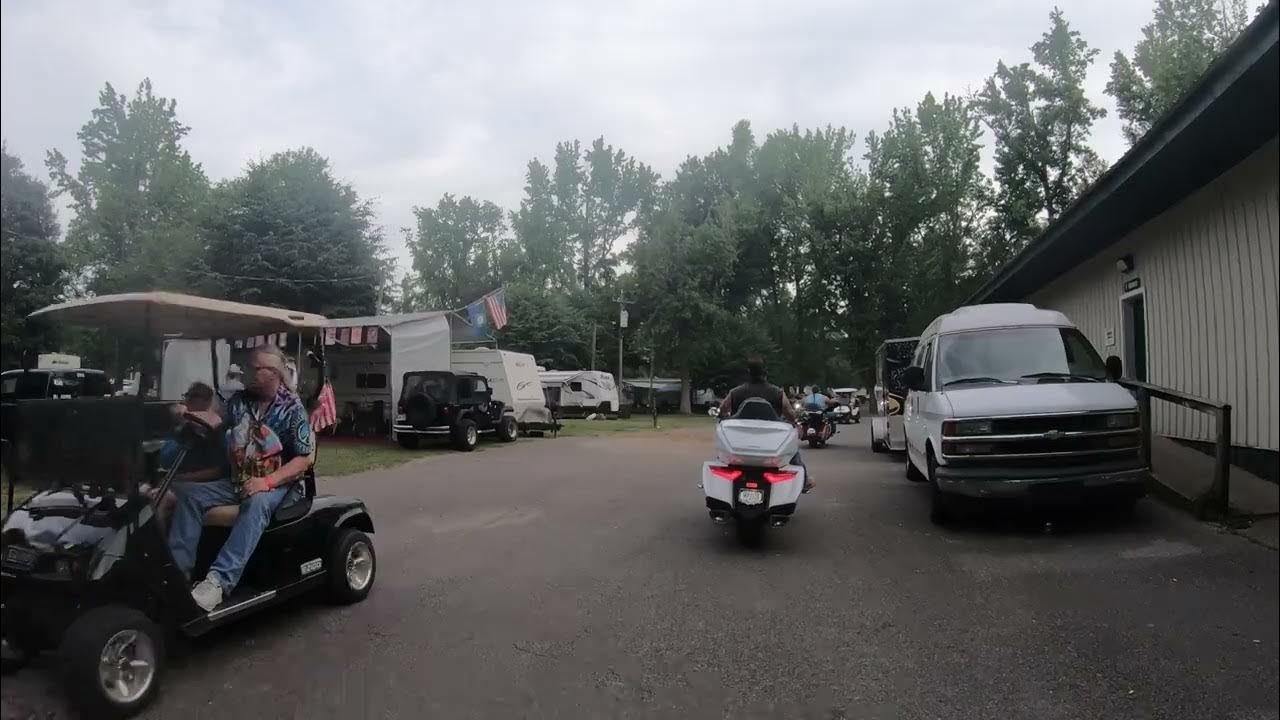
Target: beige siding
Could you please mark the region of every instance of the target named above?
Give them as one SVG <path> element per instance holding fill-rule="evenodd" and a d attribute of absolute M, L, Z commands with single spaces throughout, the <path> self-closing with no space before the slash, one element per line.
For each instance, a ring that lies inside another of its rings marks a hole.
<path fill-rule="evenodd" d="M 1234 444 L 1280 451 L 1280 359 L 1277 279 L 1280 274 L 1280 147 L 1274 139 L 1243 162 L 1097 256 L 1070 271 L 1028 299 L 1040 306 L 1060 310 L 1078 324 L 1103 355 L 1123 353 L 1121 298 L 1124 279 L 1141 277 L 1147 316 L 1149 378 L 1151 382 L 1232 404 Z M 1198 413 L 1157 401 L 1153 410 L 1156 431 L 1177 437 L 1211 441 L 1212 421 Z M 1136 268 L 1130 276 L 1121 276 L 1114 262 L 1125 253 L 1133 255 Z M 1114 345 L 1105 345 L 1106 330 L 1114 331 Z"/>

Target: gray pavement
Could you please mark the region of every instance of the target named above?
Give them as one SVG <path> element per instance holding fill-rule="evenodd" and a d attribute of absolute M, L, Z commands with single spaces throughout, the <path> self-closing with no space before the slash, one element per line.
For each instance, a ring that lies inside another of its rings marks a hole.
<path fill-rule="evenodd" d="M 1146 500 L 1129 523 L 1058 517 L 1049 533 L 1041 523 L 993 518 L 942 531 L 929 525 L 925 487 L 904 480 L 900 458 L 870 453 L 864 424 L 845 429 L 826 450 L 805 451 L 821 482 L 818 493 L 804 497 L 793 525 L 773 533 L 759 551 L 738 548 L 729 530 L 709 523 L 696 484 L 698 466 L 710 450 L 709 429 L 658 436 L 529 440 L 324 483 L 323 490 L 361 495 L 374 513 L 379 570 L 374 592 L 364 604 L 341 609 L 310 602 L 271 612 L 195 645 L 176 660 L 149 718 L 821 718 L 1278 718 L 1278 565 L 1276 552 Z M 46 661 L 3 682 L 4 717 L 64 717 Z"/>

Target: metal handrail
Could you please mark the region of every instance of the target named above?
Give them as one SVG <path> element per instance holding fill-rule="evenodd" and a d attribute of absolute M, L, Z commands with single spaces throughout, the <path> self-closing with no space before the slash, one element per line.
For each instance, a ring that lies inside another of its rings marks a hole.
<path fill-rule="evenodd" d="M 1216 426 L 1214 475 L 1212 484 L 1208 490 L 1196 503 L 1197 515 L 1203 519 L 1211 517 L 1224 518 L 1229 513 L 1231 429 L 1231 404 L 1211 400 L 1180 391 L 1136 380 L 1122 379 L 1119 383 L 1134 393 L 1139 405 L 1143 438 L 1143 454 L 1147 467 L 1151 467 L 1152 441 L 1151 399 L 1155 398 L 1176 404 L 1214 417 Z"/>

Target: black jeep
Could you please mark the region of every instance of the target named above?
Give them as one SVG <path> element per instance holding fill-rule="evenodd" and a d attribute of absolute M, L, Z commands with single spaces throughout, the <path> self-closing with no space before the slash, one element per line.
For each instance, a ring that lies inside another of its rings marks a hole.
<path fill-rule="evenodd" d="M 471 451 L 477 446 L 480 434 L 494 433 L 502 442 L 512 442 L 517 438 L 518 426 L 512 409 L 492 397 L 492 391 L 486 378 L 476 374 L 438 371 L 405 372 L 394 427 L 395 434 L 400 446 L 411 449 L 416 448 L 422 438 L 447 436 L 456 450 Z"/>

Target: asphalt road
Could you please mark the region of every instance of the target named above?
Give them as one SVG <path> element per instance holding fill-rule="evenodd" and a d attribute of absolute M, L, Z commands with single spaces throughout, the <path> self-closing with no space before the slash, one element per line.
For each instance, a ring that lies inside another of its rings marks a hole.
<path fill-rule="evenodd" d="M 474 453 L 442 455 L 393 469 L 326 482 L 323 490 L 363 496 L 374 514 L 379 568 L 374 592 L 365 603 L 341 609 L 308 602 L 267 613 L 196 645 L 175 661 L 149 718 L 727 718 L 1278 718 L 1278 554 L 1146 500 L 1129 523 L 1058 517 L 1049 531 L 1038 521 L 990 518 L 941 532 L 929 524 L 925 487 L 904 480 L 900 458 L 870 453 L 864 424 L 846 429 L 829 448 L 805 452 L 820 481 L 819 492 L 803 498 L 795 520 L 754 552 L 737 546 L 729 529 L 710 524 L 695 486 L 699 464 L 709 452 L 709 430 L 658 436 L 531 440 Z M 64 717 L 65 712 L 45 660 L 3 681 L 4 717 Z"/>

